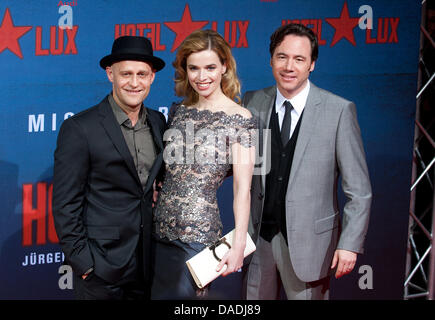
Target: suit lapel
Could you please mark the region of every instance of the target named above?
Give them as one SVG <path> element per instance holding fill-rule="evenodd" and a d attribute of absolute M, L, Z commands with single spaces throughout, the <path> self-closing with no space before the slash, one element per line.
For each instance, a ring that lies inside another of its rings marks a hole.
<path fill-rule="evenodd" d="M 141 185 L 141 183 L 136 170 L 133 159 L 128 148 L 121 130 L 118 124 L 108 101 L 107 96 L 100 105 L 99 111 L 101 118 L 101 123 L 114 145 L 117 150 L 123 158 L 130 172 L 135 178 L 139 185 Z"/>
<path fill-rule="evenodd" d="M 271 86 L 273 87 L 267 88 L 264 92 L 264 100 L 260 103 L 268 108 L 264 111 L 266 112 L 261 112 L 259 116 L 263 124 L 263 129 L 270 129 L 270 119 L 275 106 L 276 94 L 276 86 Z M 264 135 L 263 137 L 264 141 L 271 142 L 271 130 L 264 130 Z M 266 178 L 266 174 L 261 175 L 262 188 L 263 192 L 265 190 Z M 270 148 L 272 144 L 267 143 L 265 148 Z M 265 163 L 265 168 L 267 168 L 270 164 Z M 265 161 L 268 161 L 267 157 L 265 157 Z M 263 154 L 264 156 L 264 151 Z"/>
<path fill-rule="evenodd" d="M 150 127 L 152 132 L 152 136 L 154 140 L 154 143 L 157 149 L 156 152 L 157 155 L 163 151 L 163 138 L 161 133 L 161 129 L 158 125 L 161 121 L 156 113 L 152 112 L 147 108 L 147 123 Z"/>
<path fill-rule="evenodd" d="M 147 124 L 150 126 L 154 143 L 156 147 L 156 157 L 152 166 L 149 171 L 149 176 L 146 185 L 144 189 L 146 192 L 151 187 L 160 168 L 162 162 L 163 156 L 163 138 L 161 133 L 162 129 L 159 124 L 162 122 L 157 113 L 151 111 L 147 108 Z"/>
<path fill-rule="evenodd" d="M 296 174 L 297 174 L 298 168 L 303 158 L 304 152 L 309 141 L 316 128 L 321 104 L 321 100 L 319 94 L 319 89 L 312 83 L 310 83 L 310 90 L 304 110 L 304 114 L 301 122 L 299 134 L 295 149 L 291 171 L 289 179 L 288 188 L 290 188 Z"/>

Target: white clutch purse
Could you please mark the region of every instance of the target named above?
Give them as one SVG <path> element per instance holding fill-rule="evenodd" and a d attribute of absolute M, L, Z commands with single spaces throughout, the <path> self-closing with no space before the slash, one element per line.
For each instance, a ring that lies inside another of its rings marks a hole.
<path fill-rule="evenodd" d="M 202 251 L 187 261 L 186 262 L 188 268 L 198 287 L 203 288 L 222 274 L 226 270 L 227 266 L 225 264 L 219 272 L 216 272 L 216 268 L 224 255 L 231 247 L 235 230 L 233 230 L 220 239 L 215 243 Z M 244 253 L 244 258 L 255 251 L 256 247 L 248 232 L 247 234 L 246 245 Z"/>

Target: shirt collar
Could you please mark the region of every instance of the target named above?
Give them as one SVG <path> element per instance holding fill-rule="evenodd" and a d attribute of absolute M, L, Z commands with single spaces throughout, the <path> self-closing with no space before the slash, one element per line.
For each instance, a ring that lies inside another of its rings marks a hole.
<path fill-rule="evenodd" d="M 127 115 L 117 103 L 113 97 L 113 93 L 110 93 L 108 96 L 109 103 L 112 109 L 116 119 L 119 125 L 121 125 L 125 123 L 130 120 Z M 142 106 L 139 115 L 139 121 L 137 122 L 144 123 L 145 123 L 146 119 L 146 111 L 142 104 Z"/>
<path fill-rule="evenodd" d="M 277 87 L 277 92 L 276 99 L 275 110 L 278 114 L 283 104 L 286 100 L 289 100 L 297 114 L 300 115 L 304 109 L 308 96 L 310 88 L 310 83 L 308 79 L 307 78 L 307 83 L 305 87 L 297 95 L 290 99 L 286 99 L 281 93 Z"/>

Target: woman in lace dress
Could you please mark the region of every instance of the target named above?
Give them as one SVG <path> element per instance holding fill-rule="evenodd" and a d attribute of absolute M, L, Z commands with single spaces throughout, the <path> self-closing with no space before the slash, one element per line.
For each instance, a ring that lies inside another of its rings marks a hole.
<path fill-rule="evenodd" d="M 217 190 L 232 169 L 233 177 L 235 235 L 231 248 L 221 259 L 217 272 L 226 264 L 225 276 L 242 268 L 250 208 L 250 187 L 255 155 L 253 136 L 256 124 L 250 112 L 235 102 L 239 100 L 240 84 L 236 74 L 236 65 L 229 45 L 217 32 L 210 30 L 198 30 L 187 37 L 178 49 L 174 63 L 175 71 L 175 91 L 178 96 L 184 97 L 183 103 L 171 110 L 169 118 L 169 128 L 165 134 L 166 145 L 164 155 L 166 166 L 165 179 L 157 202 L 154 217 L 155 260 L 152 299 L 191 299 L 207 296 L 207 289 L 198 289 L 185 263 L 190 258 L 222 237 L 222 226 L 216 196 Z"/>

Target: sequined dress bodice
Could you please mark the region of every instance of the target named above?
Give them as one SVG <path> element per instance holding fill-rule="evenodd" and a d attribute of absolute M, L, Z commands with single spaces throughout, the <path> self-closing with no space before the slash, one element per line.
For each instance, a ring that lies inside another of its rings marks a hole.
<path fill-rule="evenodd" d="M 176 110 L 173 116 L 169 121 L 170 125 L 164 137 L 166 144 L 164 155 L 166 169 L 164 182 L 159 197 L 154 214 L 154 231 L 161 238 L 165 237 L 171 240 L 179 239 L 186 243 L 198 242 L 207 245 L 211 244 L 222 236 L 222 227 L 217 200 L 217 190 L 232 167 L 231 149 L 232 143 L 239 143 L 246 148 L 253 145 L 256 124 L 254 118 L 246 118 L 238 114 L 229 115 L 222 111 L 214 112 L 207 110 L 199 110 L 181 105 Z"/>

